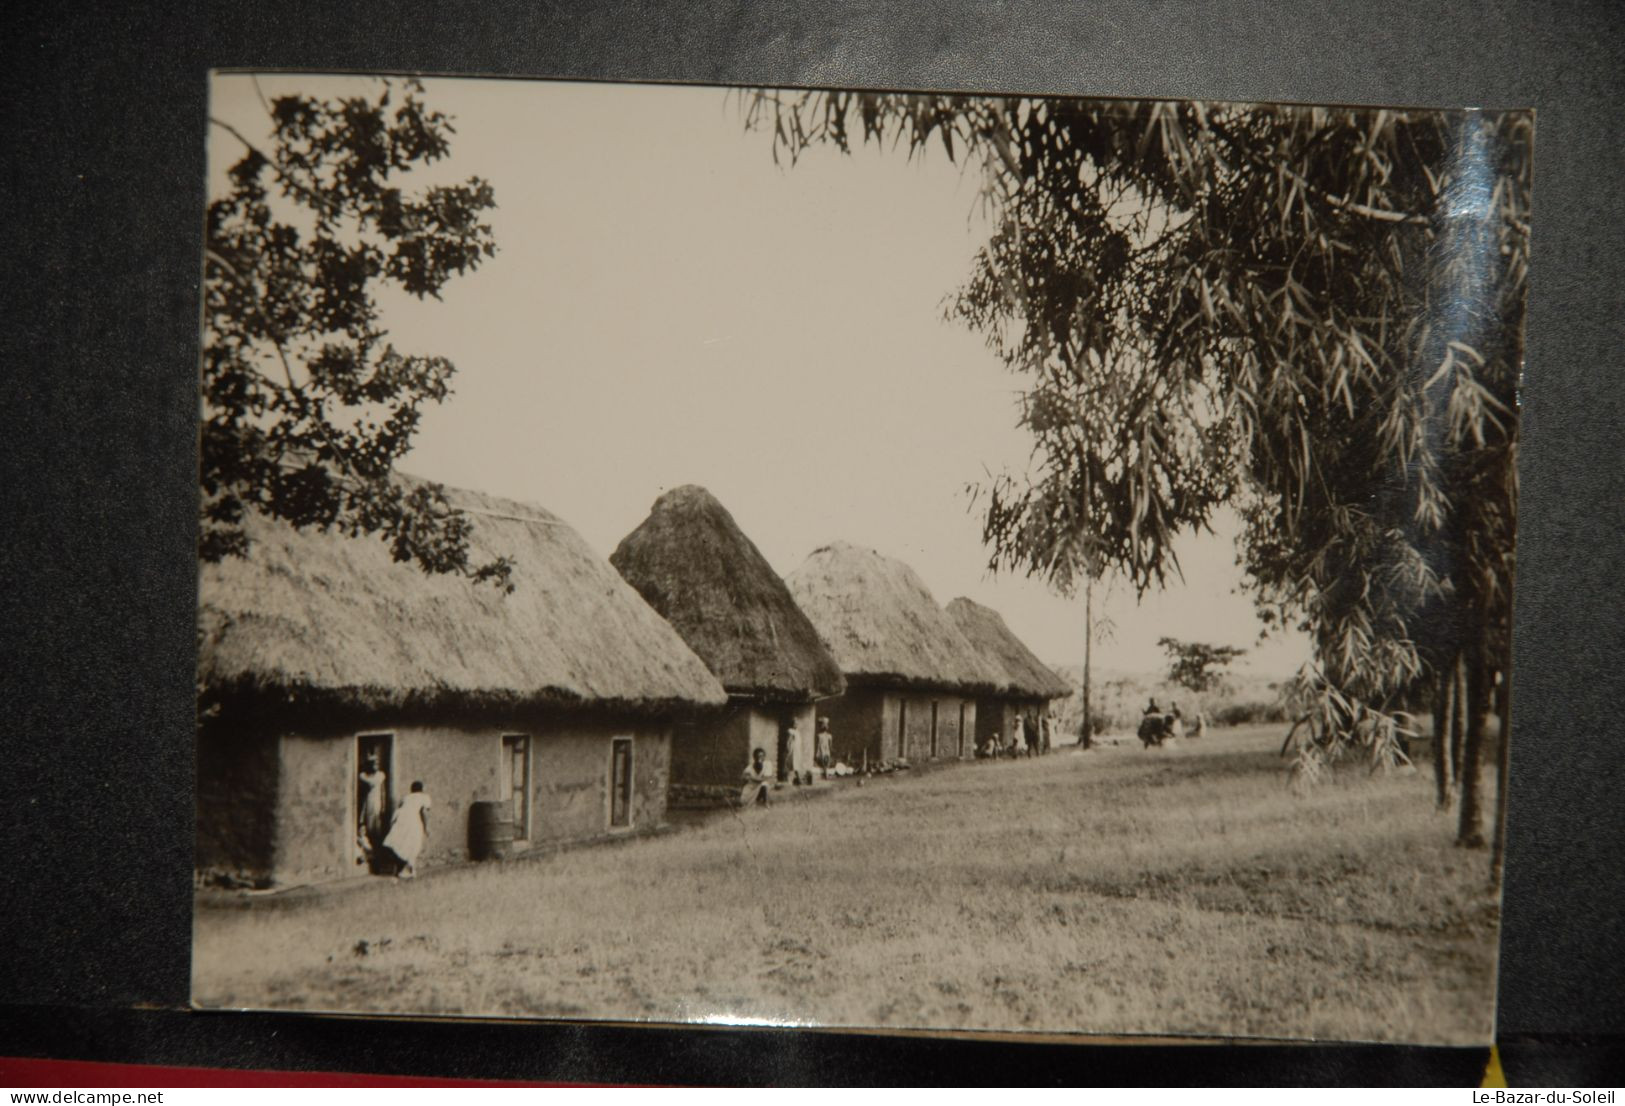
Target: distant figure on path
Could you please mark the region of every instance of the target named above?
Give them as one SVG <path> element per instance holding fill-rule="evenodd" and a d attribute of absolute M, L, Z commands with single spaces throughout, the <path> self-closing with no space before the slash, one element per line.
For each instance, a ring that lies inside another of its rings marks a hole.
<path fill-rule="evenodd" d="M 432 802 L 421 781 L 413 781 L 409 794 L 398 804 L 388 835 L 382 844 L 399 859 L 399 867 L 396 874 L 399 879 L 415 878 L 417 860 L 429 834 L 428 812 L 432 806 Z"/>
<path fill-rule="evenodd" d="M 1165 721 L 1165 733 L 1168 738 L 1182 738 L 1184 734 L 1183 719 L 1182 713 L 1176 703 L 1171 703 L 1170 712 Z"/>
<path fill-rule="evenodd" d="M 1200 738 L 1205 736 L 1207 725 L 1204 711 L 1198 710 L 1192 726 L 1191 735 L 1194 738 Z"/>
<path fill-rule="evenodd" d="M 1040 744 L 1041 740 L 1040 722 L 1035 719 L 1033 723 L 1025 727 L 1025 755 L 1030 758 L 1038 755 L 1041 750 Z"/>
<path fill-rule="evenodd" d="M 372 872 L 377 872 L 380 850 L 389 829 L 389 811 L 386 805 L 388 776 L 380 767 L 377 753 L 369 753 L 358 778 L 361 797 L 357 841 Z"/>
<path fill-rule="evenodd" d="M 832 743 L 832 734 L 829 727 L 829 719 L 825 717 L 819 717 L 815 734 L 815 762 L 821 770 L 823 779 L 829 779 L 829 771 L 833 764 Z"/>
<path fill-rule="evenodd" d="M 747 766 L 743 774 L 744 785 L 740 797 L 740 804 L 747 807 L 758 803 L 764 806 L 768 804 L 771 778 L 767 768 L 764 748 L 758 747 L 753 750 L 752 760 Z"/>
<path fill-rule="evenodd" d="M 1028 751 L 1027 747 L 1028 737 L 1026 731 L 1025 719 L 1023 715 L 1017 714 L 1015 720 L 1011 745 L 1012 757 L 1020 756 Z"/>

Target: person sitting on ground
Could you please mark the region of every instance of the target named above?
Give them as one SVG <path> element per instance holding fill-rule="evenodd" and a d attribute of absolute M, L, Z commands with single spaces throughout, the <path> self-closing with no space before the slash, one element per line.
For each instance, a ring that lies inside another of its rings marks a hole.
<path fill-rule="evenodd" d="M 406 881 L 415 877 L 417 861 L 429 835 L 429 813 L 432 803 L 422 781 L 413 781 L 409 794 L 397 806 L 389 833 L 382 844 L 400 861 L 396 877 Z"/>
<path fill-rule="evenodd" d="M 993 759 L 999 756 L 1002 750 L 997 731 L 994 731 L 976 750 L 975 756 L 980 759 Z"/>
<path fill-rule="evenodd" d="M 744 783 L 740 797 L 740 806 L 768 805 L 771 777 L 765 758 L 765 749 L 758 747 L 753 750 L 752 759 L 742 774 Z"/>

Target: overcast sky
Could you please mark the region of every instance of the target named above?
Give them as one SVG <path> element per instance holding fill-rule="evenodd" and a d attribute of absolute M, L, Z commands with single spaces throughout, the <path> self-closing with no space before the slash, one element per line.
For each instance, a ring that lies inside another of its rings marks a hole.
<path fill-rule="evenodd" d="M 998 609 L 1018 635 L 1052 664 L 1081 661 L 1083 607 L 1023 578 L 991 577 L 968 485 L 1025 466 L 1030 443 L 1016 428 L 1016 382 L 976 334 L 943 319 L 943 303 L 965 277 L 986 228 L 974 215 L 977 182 L 937 153 L 912 162 L 899 152 L 814 150 L 793 169 L 774 166 L 767 134 L 746 134 L 736 98 L 717 88 L 445 79 L 427 82 L 427 101 L 456 118 L 451 158 L 403 180 L 407 187 L 477 175 L 493 183 L 499 208 L 489 217 L 500 252 L 472 275 L 452 280 L 441 302 L 383 296 L 390 339 L 406 352 L 444 354 L 458 366 L 452 398 L 428 412 L 404 469 L 431 479 L 537 503 L 560 515 L 606 556 L 666 488 L 693 482 L 711 489 L 780 573 L 792 572 L 815 547 L 842 538 L 910 563 L 942 603 L 961 594 Z M 1186 583 L 1137 602 L 1126 588 L 1114 587 L 1105 606 L 1116 632 L 1095 654 L 1102 670 L 1148 671 L 1163 664 L 1156 640 L 1164 635 L 1252 648 L 1239 669 L 1288 673 L 1307 655 L 1301 637 L 1256 644 L 1258 626 L 1235 564 L 1235 519 L 1224 518 L 1217 536 L 1191 536 L 1178 543 Z M 216 78 L 212 113 L 254 136 L 268 133 L 266 115 L 249 77 Z M 370 93 L 377 86 L 361 78 L 259 77 L 264 95 Z M 241 149 L 216 128 L 211 137 L 211 193 Z"/>

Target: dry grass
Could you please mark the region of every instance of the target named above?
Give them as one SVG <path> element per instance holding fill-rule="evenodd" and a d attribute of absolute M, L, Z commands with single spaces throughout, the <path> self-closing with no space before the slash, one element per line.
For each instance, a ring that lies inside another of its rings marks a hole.
<path fill-rule="evenodd" d="M 1274 754 L 1281 734 L 1273 727 L 1228 731 L 1162 751 L 1122 745 L 1028 761 L 972 764 L 732 816 L 665 837 L 478 868 L 432 872 L 414 885 L 350 886 L 250 903 L 205 898 L 197 908 L 194 993 L 201 1005 L 313 1009 L 1115 1033 L 1165 1033 L 1482 1044 L 1492 1033 L 1496 906 L 1485 890 L 1485 856 L 1453 849 L 1447 820 L 1433 812 L 1426 774 L 1378 777 L 1348 771 L 1305 800 L 1289 793 Z"/>

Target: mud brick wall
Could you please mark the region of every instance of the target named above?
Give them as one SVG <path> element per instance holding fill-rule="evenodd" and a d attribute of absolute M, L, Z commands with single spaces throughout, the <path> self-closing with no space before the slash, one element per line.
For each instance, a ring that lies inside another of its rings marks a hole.
<path fill-rule="evenodd" d="M 419 863 L 430 865 L 467 859 L 470 804 L 509 798 L 502 790 L 503 738 L 510 734 L 530 737 L 531 843 L 565 843 L 610 835 L 610 785 L 613 738 L 631 738 L 633 753 L 632 830 L 652 829 L 664 822 L 671 769 L 669 730 L 655 723 L 565 719 L 535 715 L 474 724 L 427 723 L 384 716 L 364 728 L 288 734 L 266 727 L 220 725 L 200 736 L 198 762 L 198 871 L 224 871 L 260 882 L 292 883 L 318 881 L 363 872 L 356 836 L 357 737 L 363 734 L 390 734 L 393 738 L 390 787 L 395 801 L 407 794 L 412 781 L 421 780 L 431 797 L 430 836 Z"/>
<path fill-rule="evenodd" d="M 832 746 L 836 759 L 854 767 L 861 767 L 866 751 L 871 764 L 882 760 L 886 693 L 878 688 L 856 687 L 839 696 L 824 700 L 817 704 L 815 713 L 829 718 L 833 737 Z"/>
<path fill-rule="evenodd" d="M 813 729 L 815 722 L 814 708 L 810 703 L 796 706 L 759 707 L 749 711 L 749 737 L 746 760 L 756 747 L 766 750 L 768 762 L 775 778 L 779 778 L 780 737 L 785 723 L 793 720 L 797 733 L 796 745 L 793 753 L 795 770 L 799 773 L 809 771 L 813 766 Z M 735 780 L 743 769 L 745 761 L 740 761 L 734 775 Z"/>
<path fill-rule="evenodd" d="M 735 700 L 723 712 L 680 725 L 672 732 L 671 769 L 673 783 L 687 785 L 737 785 L 751 752 L 750 707 Z"/>

